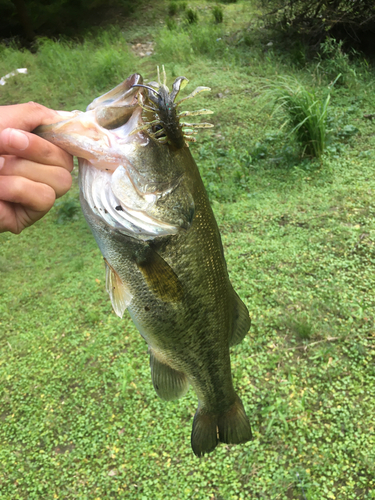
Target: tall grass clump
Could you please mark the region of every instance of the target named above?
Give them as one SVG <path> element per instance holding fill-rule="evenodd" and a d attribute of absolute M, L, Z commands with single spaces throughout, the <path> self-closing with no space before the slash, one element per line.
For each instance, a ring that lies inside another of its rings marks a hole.
<path fill-rule="evenodd" d="M 191 8 L 190 8 L 186 10 L 185 15 L 186 22 L 189 24 L 196 24 L 198 21 L 198 15 L 197 11 Z"/>
<path fill-rule="evenodd" d="M 223 11 L 221 7 L 219 6 L 214 6 L 213 10 L 212 11 L 215 22 L 218 23 L 218 24 L 223 22 Z"/>
<path fill-rule="evenodd" d="M 294 79 L 288 78 L 283 78 L 276 83 L 269 86 L 265 92 L 266 98 L 271 100 L 274 104 L 274 112 L 281 111 L 286 118 L 283 125 L 290 129 L 290 135 L 294 135 L 302 148 L 303 155 L 314 157 L 320 159 L 325 151 L 328 135 L 327 124 L 328 110 L 330 99 L 330 92 L 323 100 L 318 97 L 314 91 L 308 91 L 301 83 Z"/>

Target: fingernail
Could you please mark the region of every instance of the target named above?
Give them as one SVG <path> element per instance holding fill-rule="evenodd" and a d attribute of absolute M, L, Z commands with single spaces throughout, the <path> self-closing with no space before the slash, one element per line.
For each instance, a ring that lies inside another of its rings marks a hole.
<path fill-rule="evenodd" d="M 3 168 L 5 161 L 4 157 L 0 157 L 0 170 Z"/>
<path fill-rule="evenodd" d="M 21 150 L 25 150 L 29 145 L 29 139 L 26 134 L 25 134 L 18 130 L 12 129 L 11 129 L 9 137 L 9 146 L 10 146 L 15 149 Z"/>
<path fill-rule="evenodd" d="M 55 112 L 63 118 L 66 119 L 73 118 L 71 117 L 75 116 L 75 113 L 72 112 L 62 111 L 59 110 Z"/>

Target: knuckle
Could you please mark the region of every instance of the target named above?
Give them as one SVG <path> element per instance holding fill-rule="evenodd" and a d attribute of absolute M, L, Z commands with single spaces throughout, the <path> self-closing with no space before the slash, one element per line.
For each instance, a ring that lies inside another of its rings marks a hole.
<path fill-rule="evenodd" d="M 18 177 L 15 182 L 12 183 L 12 192 L 14 199 L 18 200 L 23 198 L 24 194 L 27 190 L 28 189 L 28 185 L 26 179 L 22 177 Z"/>
<path fill-rule="evenodd" d="M 72 183 L 72 178 L 69 172 L 63 168 L 57 168 L 56 171 L 55 178 L 57 189 L 56 188 L 57 197 L 59 197 L 66 193 L 71 187 Z"/>
<path fill-rule="evenodd" d="M 10 227 L 12 228 L 7 229 L 14 234 L 18 235 L 19 234 L 21 233 L 24 228 L 21 224 L 17 224 L 14 226 Z"/>
<path fill-rule="evenodd" d="M 38 155 L 43 159 L 44 163 L 54 156 L 54 146 L 46 140 L 42 139 L 40 142 L 40 146 L 39 148 Z"/>
<path fill-rule="evenodd" d="M 46 108 L 46 107 L 40 104 L 33 101 L 29 101 L 27 104 L 27 105 L 30 109 L 31 112 L 44 112 Z"/>
<path fill-rule="evenodd" d="M 44 211 L 48 211 L 53 205 L 55 201 L 56 197 L 56 196 L 55 192 L 53 188 L 47 185 L 42 185 L 41 191 L 39 196 L 40 210 Z"/>

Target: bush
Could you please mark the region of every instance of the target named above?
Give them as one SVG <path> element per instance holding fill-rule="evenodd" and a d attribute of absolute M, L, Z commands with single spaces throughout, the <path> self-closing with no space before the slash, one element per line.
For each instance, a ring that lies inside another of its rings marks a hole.
<path fill-rule="evenodd" d="M 112 24 L 108 11 L 111 10 L 113 18 L 116 12 L 122 16 L 128 16 L 140 6 L 140 2 L 133 2 L 129 0 L 101 0 L 89 1 L 85 0 L 77 1 L 66 0 L 51 2 L 53 1 L 38 0 L 18 1 L 0 0 L 0 38 L 20 36 L 22 41 L 27 41 L 29 45 L 37 38 L 43 36 L 51 37 L 61 35 L 74 37 L 97 25 Z"/>
<path fill-rule="evenodd" d="M 287 3 L 281 0 L 261 0 L 263 7 L 266 6 L 268 13 L 264 16 L 268 23 L 280 28 L 283 33 L 292 36 L 302 36 L 306 42 L 317 47 L 327 36 L 345 40 L 358 49 L 365 50 L 373 50 L 373 41 L 375 30 L 375 4 L 373 0 L 320 0 L 295 0 Z"/>

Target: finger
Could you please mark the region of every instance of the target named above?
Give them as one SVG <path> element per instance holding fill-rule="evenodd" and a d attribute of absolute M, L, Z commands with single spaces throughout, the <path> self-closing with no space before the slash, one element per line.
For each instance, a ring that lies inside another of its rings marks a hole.
<path fill-rule="evenodd" d="M 45 184 L 51 187 L 55 192 L 56 198 L 58 198 L 65 194 L 70 189 L 72 182 L 72 178 L 69 172 L 64 168 L 51 165 L 46 165 L 32 162 L 28 160 L 19 158 L 15 156 L 3 156 L 4 162 L 3 166 L 0 171 L 2 176 L 14 176 L 23 177 L 35 182 Z"/>
<path fill-rule="evenodd" d="M 62 120 L 62 116 L 61 113 L 34 102 L 7 106 L 2 106 L 2 117 L 0 126 L 0 130 L 7 128 L 16 128 L 28 131 L 32 131 L 38 126 L 44 124 L 51 124 Z"/>
<path fill-rule="evenodd" d="M 9 154 L 24 158 L 33 162 L 49 165 L 53 165 L 67 169 L 70 172 L 73 168 L 73 160 L 72 156 L 56 146 L 45 140 L 33 134 L 19 130 L 10 128 L 5 128 L 0 134 L 0 154 Z"/>
<path fill-rule="evenodd" d="M 34 211 L 18 204 L 5 202 L 0 200 L 0 233 L 9 231 L 15 234 L 19 234 L 24 229 L 43 217 L 48 211 Z"/>
<path fill-rule="evenodd" d="M 45 184 L 32 181 L 23 177 L 11 176 L 0 176 L 0 200 L 17 204 L 21 204 L 30 209 L 39 212 L 46 212 L 53 206 L 55 199 L 55 193 L 52 187 Z"/>
<path fill-rule="evenodd" d="M 17 234 L 22 231 L 17 222 L 15 208 L 13 204 L 6 202 L 0 200 L 0 233 L 7 231 L 9 231 Z"/>

